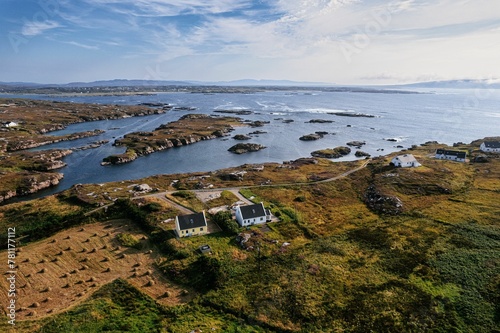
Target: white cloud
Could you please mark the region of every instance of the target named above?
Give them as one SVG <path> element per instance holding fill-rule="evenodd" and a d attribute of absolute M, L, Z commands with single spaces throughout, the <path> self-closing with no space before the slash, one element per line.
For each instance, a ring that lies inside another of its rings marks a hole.
<path fill-rule="evenodd" d="M 99 48 L 99 47 L 91 45 L 89 45 L 81 43 L 74 41 L 64 42 L 67 44 L 68 44 L 82 48 L 92 50 L 98 50 Z"/>
<path fill-rule="evenodd" d="M 61 25 L 57 22 L 49 20 L 45 20 L 47 21 L 39 22 L 33 21 L 25 23 L 21 31 L 22 35 L 31 37 L 39 35 L 44 33 L 45 31 L 60 27 Z"/>
<path fill-rule="evenodd" d="M 247 7 L 253 1 L 249 0 L 214 0 L 210 1 L 196 0 L 84 0 L 92 6 L 105 6 L 111 10 L 119 13 L 140 16 L 174 16 L 182 14 L 215 14 L 229 12 Z"/>

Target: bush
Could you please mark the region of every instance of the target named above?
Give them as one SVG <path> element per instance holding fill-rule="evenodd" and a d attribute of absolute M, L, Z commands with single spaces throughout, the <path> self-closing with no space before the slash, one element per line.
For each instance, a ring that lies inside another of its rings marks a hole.
<path fill-rule="evenodd" d="M 179 197 L 185 199 L 191 199 L 195 198 L 195 194 L 193 192 L 185 190 L 182 190 L 172 193 L 173 196 Z"/>
<path fill-rule="evenodd" d="M 239 226 L 236 221 L 233 220 L 230 212 L 228 211 L 221 211 L 212 216 L 212 221 L 214 222 L 224 231 L 231 234 L 237 234 L 239 231 Z"/>
<path fill-rule="evenodd" d="M 134 236 L 130 234 L 126 233 L 121 233 L 116 236 L 118 241 L 119 241 L 122 246 L 130 247 L 138 249 L 142 249 L 142 245 L 140 241 Z"/>

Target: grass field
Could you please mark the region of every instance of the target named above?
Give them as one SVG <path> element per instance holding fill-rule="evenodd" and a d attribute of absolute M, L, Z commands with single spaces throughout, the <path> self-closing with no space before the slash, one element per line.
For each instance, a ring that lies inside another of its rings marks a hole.
<path fill-rule="evenodd" d="M 159 235 L 155 223 L 176 213 L 158 198 L 136 199 L 134 205 L 122 203 L 121 215 L 129 215 L 142 231 L 124 220 L 115 221 L 112 228 L 105 229 L 109 222 L 74 226 L 45 239 L 26 244 L 19 254 L 20 283 L 27 285 L 22 296 L 24 309 L 19 312 L 19 332 L 103 332 L 189 332 L 193 331 L 246 332 L 431 332 L 435 333 L 456 332 L 500 333 L 500 191 L 497 185 L 500 174 L 500 159 L 491 157 L 489 163 L 458 163 L 434 160 L 430 155 L 433 146 L 422 146 L 411 151 L 424 166 L 414 169 L 398 169 L 387 166 L 392 156 L 375 159 L 365 168 L 334 182 L 244 189 L 241 194 L 263 203 L 282 221 L 239 231 L 249 234 L 252 250 L 242 249 L 231 232 L 222 232 L 200 237 L 177 239 L 165 234 Z M 322 160 L 317 164 L 289 169 L 292 175 L 301 171 L 331 177 L 358 166 L 359 162 L 335 164 Z M 24 213 L 36 217 L 43 201 L 2 207 L 0 211 L 5 227 Z M 67 196 L 45 200 L 51 211 L 61 207 L 59 217 L 71 216 L 81 208 Z M 173 197 L 187 206 L 206 208 L 206 203 L 187 190 Z M 268 178 L 277 169 L 281 180 L 291 176 L 276 166 L 266 167 Z M 68 298 L 56 308 L 51 300 L 43 302 L 50 294 L 53 300 L 68 292 Z M 141 272 L 151 270 L 151 274 L 132 277 L 134 265 L 139 262 Z M 226 193 L 213 204 L 225 204 L 235 198 Z M 203 256 L 199 250 L 201 245 L 210 245 L 212 252 Z M 92 259 L 83 270 L 82 255 Z M 120 210 L 111 210 L 107 213 L 119 218 Z M 94 287 L 87 281 L 93 276 L 98 284 Z M 71 279 L 70 288 L 63 288 L 67 279 Z M 144 244 L 142 249 L 136 249 L 137 240 Z M 169 297 L 161 297 L 164 290 L 170 291 Z M 159 250 L 147 243 L 153 239 Z M 77 270 L 75 279 L 70 270 Z"/>

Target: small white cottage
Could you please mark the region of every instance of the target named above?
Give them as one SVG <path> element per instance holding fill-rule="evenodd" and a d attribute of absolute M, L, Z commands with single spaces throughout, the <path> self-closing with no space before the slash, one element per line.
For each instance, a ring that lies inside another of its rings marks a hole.
<path fill-rule="evenodd" d="M 500 153 L 500 141 L 484 141 L 480 146 L 481 151 L 485 152 L 496 153 Z"/>
<path fill-rule="evenodd" d="M 465 162 L 466 160 L 466 152 L 450 150 L 441 149 L 437 149 L 436 151 L 435 158 L 439 159 L 450 160 L 460 162 Z"/>
<path fill-rule="evenodd" d="M 265 223 L 268 219 L 268 214 L 267 214 L 262 202 L 262 203 L 245 206 L 237 206 L 235 213 L 236 220 L 240 226 L 246 226 Z"/>
<path fill-rule="evenodd" d="M 405 168 L 412 167 L 417 167 L 422 165 L 415 159 L 415 157 L 411 154 L 406 154 L 402 155 L 399 155 L 395 157 L 391 160 L 391 164 L 397 167 L 401 167 Z"/>

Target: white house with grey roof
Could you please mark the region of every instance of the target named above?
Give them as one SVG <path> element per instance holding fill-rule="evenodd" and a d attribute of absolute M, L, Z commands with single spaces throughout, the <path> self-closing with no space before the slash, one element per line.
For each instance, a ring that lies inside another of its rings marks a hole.
<path fill-rule="evenodd" d="M 198 235 L 203 235 L 208 233 L 208 229 L 204 210 L 201 212 L 188 215 L 176 216 L 175 222 L 175 226 L 176 234 L 180 237 L 186 237 Z"/>
<path fill-rule="evenodd" d="M 401 167 L 405 168 L 412 167 L 417 167 L 422 165 L 415 159 L 415 157 L 411 154 L 406 154 L 402 155 L 399 155 L 395 157 L 391 160 L 391 164 L 397 167 Z"/>
<path fill-rule="evenodd" d="M 439 159 L 450 160 L 460 162 L 465 162 L 466 160 L 466 152 L 461 151 L 449 150 L 441 149 L 437 149 L 436 151 L 435 158 Z"/>
<path fill-rule="evenodd" d="M 261 224 L 266 222 L 270 218 L 270 214 L 264 207 L 262 202 L 258 204 L 249 205 L 245 206 L 237 206 L 235 213 L 236 220 L 240 226 L 248 226 L 256 224 Z"/>
<path fill-rule="evenodd" d="M 481 151 L 485 152 L 496 153 L 500 153 L 500 141 L 484 141 L 480 146 Z"/>

